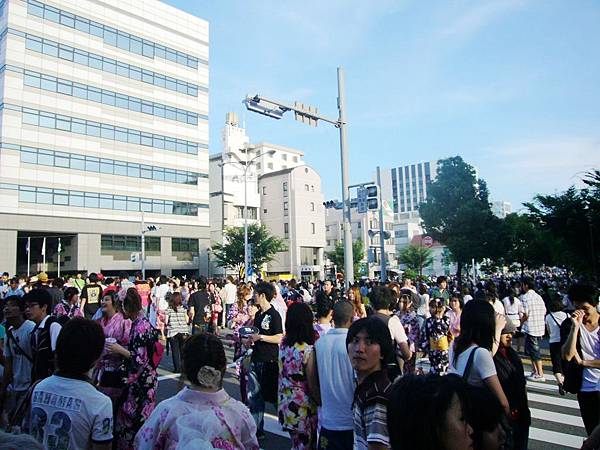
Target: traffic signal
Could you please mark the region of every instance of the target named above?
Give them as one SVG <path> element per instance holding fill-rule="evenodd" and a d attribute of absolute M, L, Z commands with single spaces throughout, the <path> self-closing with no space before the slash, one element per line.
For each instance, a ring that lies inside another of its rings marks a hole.
<path fill-rule="evenodd" d="M 373 186 L 369 186 L 366 188 L 367 194 L 367 206 L 369 210 L 377 210 L 379 205 L 378 204 L 378 187 L 374 185 Z"/>
<path fill-rule="evenodd" d="M 156 231 L 160 228 L 155 225 L 149 225 L 145 228 L 147 228 L 147 231 Z"/>
<path fill-rule="evenodd" d="M 337 204 L 337 201 L 331 200 L 329 201 L 327 201 L 323 202 L 323 205 L 326 209 L 335 208 Z"/>

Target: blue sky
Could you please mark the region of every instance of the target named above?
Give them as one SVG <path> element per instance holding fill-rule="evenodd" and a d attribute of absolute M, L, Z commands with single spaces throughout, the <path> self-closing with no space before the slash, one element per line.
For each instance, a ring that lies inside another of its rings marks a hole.
<path fill-rule="evenodd" d="M 514 210 L 537 193 L 555 193 L 577 182 L 583 173 L 600 164 L 600 2 L 591 0 L 574 2 L 545 0 L 415 1 L 372 0 L 236 1 L 167 0 L 169 4 L 210 21 L 210 153 L 220 152 L 221 132 L 227 110 L 240 113 L 252 142 L 267 141 L 304 150 L 305 160 L 321 174 L 326 198 L 340 198 L 339 134 L 333 127 L 321 123 L 316 129 L 295 121 L 292 115 L 278 121 L 244 111 L 241 101 L 246 95 L 258 93 L 288 102 L 296 100 L 314 105 L 325 115 L 336 116 L 336 66 L 343 66 L 346 73 L 346 94 L 351 183 L 369 180 L 376 166 L 388 167 L 457 155 L 476 167 L 487 182 L 493 199 L 512 201 Z"/>

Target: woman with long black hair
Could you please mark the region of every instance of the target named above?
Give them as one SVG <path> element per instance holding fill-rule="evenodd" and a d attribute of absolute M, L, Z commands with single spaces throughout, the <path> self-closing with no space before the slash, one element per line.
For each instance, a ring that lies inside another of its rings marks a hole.
<path fill-rule="evenodd" d="M 509 403 L 500 384 L 494 363 L 493 356 L 497 351 L 500 340 L 500 334 L 506 323 L 505 316 L 494 313 L 494 309 L 491 304 L 485 301 L 470 301 L 463 309 L 460 322 L 461 334 L 455 339 L 450 351 L 450 366 L 449 373 L 454 373 L 463 376 L 469 384 L 482 387 L 487 387 L 498 399 L 507 415 L 510 413 Z"/>

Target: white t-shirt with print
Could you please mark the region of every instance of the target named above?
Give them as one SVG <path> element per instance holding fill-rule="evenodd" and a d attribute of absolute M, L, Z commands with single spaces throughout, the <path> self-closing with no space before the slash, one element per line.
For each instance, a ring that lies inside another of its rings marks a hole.
<path fill-rule="evenodd" d="M 548 312 L 545 319 L 546 324 L 549 331 L 549 343 L 556 343 L 560 342 L 560 326 L 567 317 L 566 313 L 562 311 L 556 312 Z"/>
<path fill-rule="evenodd" d="M 490 351 L 484 348 L 477 348 L 477 350 L 472 350 L 477 347 L 474 343 L 459 355 L 455 365 L 454 360 L 454 345 L 451 346 L 449 353 L 450 367 L 448 372 L 463 376 L 471 352 L 475 351 L 472 364 L 467 381 L 470 385 L 477 386 L 483 386 L 484 380 L 497 374 L 494 362 Z"/>
<path fill-rule="evenodd" d="M 112 404 L 110 398 L 98 391 L 89 382 L 53 375 L 39 383 L 34 389 L 31 406 L 31 434 L 46 448 L 83 449 L 91 448 L 93 442 L 101 443 L 111 441 L 113 437 L 113 419 Z"/>

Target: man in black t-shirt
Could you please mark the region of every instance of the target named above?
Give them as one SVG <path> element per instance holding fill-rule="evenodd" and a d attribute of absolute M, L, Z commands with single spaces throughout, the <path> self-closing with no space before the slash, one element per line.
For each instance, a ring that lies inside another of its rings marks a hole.
<path fill-rule="evenodd" d="M 90 283 L 85 285 L 82 290 L 80 297 L 85 318 L 91 319 L 99 309 L 102 291 L 102 287 L 98 282 L 98 275 L 95 273 L 90 273 L 89 278 Z"/>
<path fill-rule="evenodd" d="M 248 402 L 250 411 L 256 423 L 257 429 L 257 438 L 264 439 L 264 421 L 265 401 L 277 405 L 278 371 L 279 373 L 278 360 L 279 345 L 283 336 L 283 327 L 281 317 L 277 310 L 269 303 L 275 295 L 275 289 L 270 283 L 260 282 L 255 288 L 257 303 L 261 310 L 255 314 L 254 325 L 259 331 L 249 337 L 254 344 L 252 355 L 252 370 L 258 382 L 257 389 L 249 389 Z"/>
<path fill-rule="evenodd" d="M 210 299 L 207 291 L 206 290 L 206 283 L 203 281 L 199 281 L 198 291 L 197 291 L 190 296 L 189 303 L 189 315 L 192 326 L 192 334 L 196 334 L 205 331 L 209 331 L 211 310 L 210 312 Z"/>

